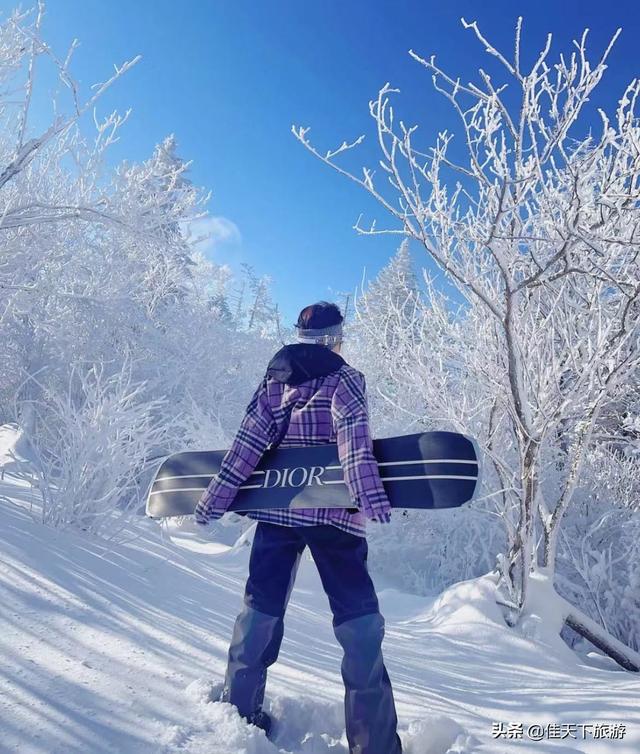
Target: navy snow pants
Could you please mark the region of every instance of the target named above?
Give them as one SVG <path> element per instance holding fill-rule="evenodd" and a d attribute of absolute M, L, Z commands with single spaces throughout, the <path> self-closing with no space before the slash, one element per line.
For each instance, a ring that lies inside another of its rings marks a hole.
<path fill-rule="evenodd" d="M 381 645 L 384 634 L 384 620 L 379 611 L 377 596 L 367 569 L 367 543 L 365 538 L 350 534 L 330 525 L 290 527 L 258 521 L 254 537 L 244 598 L 244 606 L 235 623 L 228 658 L 223 700 L 234 704 L 242 716 L 249 717 L 262 708 L 268 667 L 276 661 L 283 636 L 283 620 L 300 559 L 305 547 L 309 546 L 332 610 L 334 633 L 344 652 L 341 671 L 345 688 L 345 721 L 350 754 L 401 754 L 401 744 L 396 731 L 397 719 L 391 684 L 382 658 Z"/>

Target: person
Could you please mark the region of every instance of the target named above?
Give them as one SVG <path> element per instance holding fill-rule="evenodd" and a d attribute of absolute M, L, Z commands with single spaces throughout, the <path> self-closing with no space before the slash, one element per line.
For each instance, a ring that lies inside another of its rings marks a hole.
<path fill-rule="evenodd" d="M 303 308 L 296 323 L 297 342 L 283 346 L 270 360 L 266 373 L 252 398 L 230 449 L 225 454 L 219 472 L 200 497 L 195 512 L 196 522 L 203 525 L 222 516 L 269 446 L 308 446 L 335 442 L 354 509 L 284 509 L 248 512 L 257 522 L 253 540 L 243 607 L 234 624 L 221 700 L 235 705 L 241 715 L 270 734 L 271 719 L 262 708 L 268 667 L 276 661 L 283 636 L 283 620 L 304 547 L 309 547 L 331 607 L 334 633 L 344 652 L 341 671 L 345 689 L 345 722 L 350 754 L 401 754 L 394 698 L 381 650 L 385 624 L 367 566 L 366 520 L 389 523 L 391 510 L 375 461 L 369 427 L 365 377 L 340 355 L 343 338 L 343 317 L 337 305 L 322 301 Z"/>

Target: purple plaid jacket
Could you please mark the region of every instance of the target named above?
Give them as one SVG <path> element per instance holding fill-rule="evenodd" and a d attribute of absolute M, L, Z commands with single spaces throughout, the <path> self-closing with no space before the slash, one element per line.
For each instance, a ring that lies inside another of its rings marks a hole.
<path fill-rule="evenodd" d="M 220 471 L 202 494 L 195 511 L 196 521 L 206 523 L 223 515 L 241 486 L 254 470 L 268 446 L 279 438 L 290 412 L 288 428 L 280 443 L 280 447 L 309 446 L 336 442 L 346 483 L 357 512 L 351 513 L 343 509 L 301 509 L 294 511 L 284 509 L 248 512 L 250 518 L 289 526 L 331 524 L 354 535 L 365 536 L 367 518 L 384 523 L 390 519 L 390 505 L 382 484 L 373 452 L 369 426 L 364 374 L 346 363 L 341 357 L 324 346 L 312 344 L 292 344 L 280 350 L 271 361 L 265 376 L 252 397 L 232 445 L 222 461 Z"/>

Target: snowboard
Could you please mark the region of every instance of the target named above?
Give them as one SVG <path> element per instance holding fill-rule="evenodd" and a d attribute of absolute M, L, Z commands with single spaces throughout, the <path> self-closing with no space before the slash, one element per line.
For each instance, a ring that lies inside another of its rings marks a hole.
<path fill-rule="evenodd" d="M 373 440 L 373 449 L 382 481 L 392 507 L 412 509 L 437 509 L 457 507 L 471 501 L 478 486 L 479 460 L 475 441 L 465 435 L 443 431 L 434 431 Z M 269 509 L 332 508 L 353 508 L 354 504 L 345 481 L 336 443 L 301 447 L 277 447 L 266 451 L 255 470 L 240 488 L 228 511 L 245 512 Z M 193 514 L 199 498 L 217 472 L 227 451 L 188 451 L 171 455 L 160 466 L 150 487 L 146 507 L 146 514 L 154 519 Z"/>

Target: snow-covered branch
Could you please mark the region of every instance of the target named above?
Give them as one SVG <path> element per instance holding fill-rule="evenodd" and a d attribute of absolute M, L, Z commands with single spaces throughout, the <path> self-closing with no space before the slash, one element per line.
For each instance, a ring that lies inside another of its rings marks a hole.
<path fill-rule="evenodd" d="M 501 72 L 493 76 L 480 67 L 478 81 L 465 84 L 436 64 L 435 58 L 411 54 L 432 75 L 435 91 L 449 101 L 460 123 L 465 150 L 452 157 L 452 134 L 443 131 L 432 146 L 416 144 L 420 130 L 395 118 L 393 103 L 399 92 L 387 83 L 368 108 L 377 132 L 382 181 L 374 182 L 373 171 L 365 166 L 361 178 L 341 165 L 342 152 L 328 152 L 321 160 L 365 189 L 397 224 L 393 229 L 417 241 L 466 303 L 456 317 L 428 283 L 425 308 L 408 317 L 404 308 L 386 307 L 394 327 L 394 347 L 387 350 L 391 378 L 420 395 L 430 414 L 452 427 L 478 436 L 495 470 L 495 487 L 508 491 L 500 498 L 510 545 L 501 566 L 504 601 L 526 611 L 529 574 L 541 566 L 553 570 L 558 532 L 580 486 L 606 408 L 621 400 L 640 372 L 640 216 L 640 121 L 636 110 L 640 81 L 632 81 L 623 94 L 613 117 L 602 113 L 602 131 L 594 134 L 589 121 L 582 125 L 582 114 L 604 74 L 617 31 L 595 61 L 589 58 L 586 32 L 575 43 L 574 51 L 553 61 L 550 34 L 528 70 L 522 69 L 522 20 L 517 22 L 513 60 L 490 43 L 476 22 L 464 22 L 490 56 L 499 62 Z M 315 156 L 320 156 L 303 131 L 301 141 Z M 542 524 L 543 538 L 536 536 L 537 524 Z"/>

